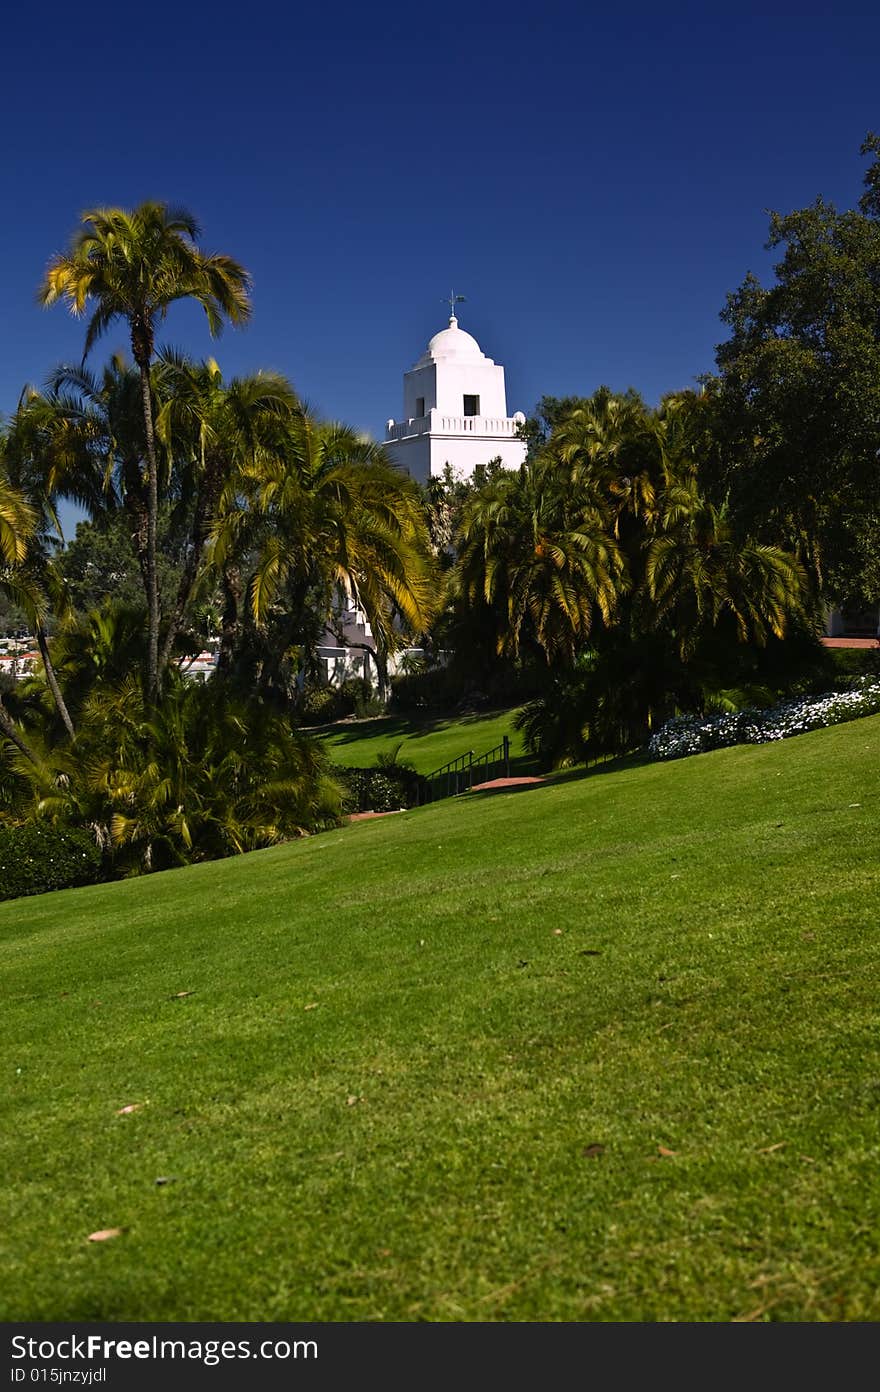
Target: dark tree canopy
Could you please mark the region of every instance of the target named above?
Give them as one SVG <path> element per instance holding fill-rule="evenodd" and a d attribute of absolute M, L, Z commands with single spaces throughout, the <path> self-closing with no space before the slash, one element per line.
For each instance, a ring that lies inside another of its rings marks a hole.
<path fill-rule="evenodd" d="M 813 571 L 825 595 L 836 600 L 876 600 L 880 593 L 880 137 L 868 136 L 861 152 L 873 158 L 865 176 L 865 191 L 858 208 L 841 211 L 820 197 L 810 207 L 771 216 L 769 247 L 780 251 L 773 284 L 766 288 L 751 274 L 729 298 L 721 316 L 731 335 L 717 350 L 718 377 L 711 381 L 718 411 L 718 451 L 709 475 L 716 494 L 729 497 L 732 514 L 742 528 L 777 543 L 795 547 Z"/>
<path fill-rule="evenodd" d="M 555 432 L 573 415 L 579 411 L 590 410 L 596 402 L 621 399 L 637 408 L 642 408 L 644 403 L 639 393 L 632 386 L 619 398 L 607 386 L 601 385 L 592 397 L 571 395 L 562 397 L 544 395 L 537 404 L 533 414 L 520 426 L 519 436 L 526 441 L 528 448 L 528 457 L 532 458 L 539 452 Z"/>
<path fill-rule="evenodd" d="M 81 612 L 99 608 L 108 597 L 134 610 L 144 604 L 142 580 L 126 514 L 120 510 L 94 520 L 82 520 L 77 525 L 75 534 L 58 559 L 74 608 Z M 180 574 L 179 546 L 175 546 L 169 534 L 168 518 L 165 514 L 160 521 L 159 569 L 160 591 L 164 611 L 170 607 Z"/>

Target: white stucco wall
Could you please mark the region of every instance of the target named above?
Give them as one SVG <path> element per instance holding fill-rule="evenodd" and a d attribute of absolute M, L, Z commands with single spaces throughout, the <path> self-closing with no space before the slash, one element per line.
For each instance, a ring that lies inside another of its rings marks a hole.
<path fill-rule="evenodd" d="M 476 466 L 488 464 L 493 458 L 500 457 L 504 468 L 518 469 L 525 457 L 526 444 L 511 434 L 495 435 L 488 433 L 436 434 L 426 431 L 386 443 L 386 448 L 393 461 L 421 484 L 425 484 L 431 476 L 443 475 L 447 461 L 459 477 L 469 478 Z"/>
<path fill-rule="evenodd" d="M 453 416 L 464 415 L 464 395 L 475 395 L 479 397 L 479 415 L 485 417 L 507 417 L 506 395 L 503 368 L 486 359 L 484 363 L 454 362 L 440 362 L 437 366 L 436 406 L 440 412 Z"/>
<path fill-rule="evenodd" d="M 418 482 L 422 484 L 426 483 L 431 474 L 430 461 L 430 440 L 428 434 L 414 435 L 400 440 L 386 443 L 386 450 L 395 464 L 404 469 Z"/>
<path fill-rule="evenodd" d="M 418 398 L 424 398 L 424 413 L 428 412 L 437 405 L 436 365 L 432 364 L 421 368 L 415 368 L 404 374 L 404 387 L 403 420 L 415 418 L 422 414 L 417 408 Z"/>
<path fill-rule="evenodd" d="M 435 477 L 443 474 L 447 461 L 459 477 L 469 478 L 476 466 L 488 464 L 493 458 L 500 457 L 503 467 L 516 470 L 525 461 L 526 443 L 510 436 L 494 436 L 486 434 L 467 436 L 432 436 L 430 443 L 430 471 Z"/>

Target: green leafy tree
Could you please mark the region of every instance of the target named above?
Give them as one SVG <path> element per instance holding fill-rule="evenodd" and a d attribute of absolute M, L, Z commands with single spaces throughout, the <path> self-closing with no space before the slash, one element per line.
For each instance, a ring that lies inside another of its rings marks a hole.
<path fill-rule="evenodd" d="M 27 619 L 24 609 L 0 589 L 0 637 L 16 634 L 27 629 Z"/>
<path fill-rule="evenodd" d="M 707 458 L 706 479 L 716 503 L 728 497 L 732 524 L 739 531 L 797 551 L 830 599 L 876 601 L 880 596 L 880 138 L 869 135 L 861 151 L 871 159 L 859 208 L 840 210 L 820 197 L 810 207 L 771 216 L 768 247 L 781 253 L 768 287 L 749 274 L 721 313 L 731 335 L 717 350 L 718 375 L 707 381 L 716 415 L 714 457 Z"/>
<path fill-rule="evenodd" d="M 162 404 L 157 416 L 157 433 L 172 463 L 171 494 L 174 500 L 175 532 L 182 536 L 182 559 L 177 590 L 165 618 L 159 666 L 160 679 L 166 670 L 180 627 L 206 574 L 206 546 L 217 524 L 222 495 L 234 495 L 240 480 L 271 458 L 279 464 L 284 458 L 290 432 L 301 408 L 291 384 L 280 374 L 263 372 L 225 382 L 216 361 L 195 362 L 180 354 L 165 352 L 158 363 Z"/>
<path fill-rule="evenodd" d="M 124 512 L 118 511 L 94 519 L 79 521 L 75 534 L 59 557 L 59 567 L 67 585 L 71 604 L 80 614 L 98 608 L 108 594 L 132 609 L 141 609 L 141 623 L 143 623 L 143 584 L 127 518 Z M 163 585 L 160 526 L 160 604 L 163 590 L 167 592 L 167 576 Z"/>
<path fill-rule="evenodd" d="M 128 326 L 133 357 L 139 375 L 144 437 L 147 528 L 146 545 L 148 620 L 147 687 L 150 700 L 157 698 L 160 677 L 159 638 L 160 621 L 157 552 L 159 505 L 159 462 L 156 444 L 151 372 L 157 328 L 174 302 L 190 298 L 204 308 L 212 335 L 219 333 L 225 321 L 244 323 L 250 315 L 249 276 L 242 266 L 227 256 L 204 254 L 196 244 L 200 228 L 188 211 L 149 201 L 132 210 L 104 208 L 87 211 L 69 251 L 53 258 L 39 293 L 47 306 L 61 299 L 75 315 L 83 315 L 92 306 L 86 333 L 85 356 L 115 320 L 122 319 Z"/>
<path fill-rule="evenodd" d="M 568 486 L 568 477 L 549 460 L 541 459 L 500 477 L 479 492 L 465 505 L 459 534 L 457 583 L 470 604 L 486 604 L 497 614 L 496 651 L 517 657 L 526 642 L 533 642 L 549 662 L 571 663 L 579 647 L 587 640 L 597 616 L 605 625 L 613 622 L 619 595 L 627 586 L 623 557 L 610 529 L 608 515 L 590 489 L 577 494 Z"/>
<path fill-rule="evenodd" d="M 50 460 L 58 496 L 73 497 L 90 513 L 90 520 L 81 524 L 59 561 L 74 604 L 80 611 L 96 606 L 109 593 L 134 608 L 143 596 L 144 609 L 148 611 L 151 577 L 149 554 L 149 499 L 144 466 L 145 446 L 139 373 L 120 355 L 115 355 L 98 374 L 81 367 L 63 366 L 52 373 L 46 394 L 35 394 L 28 409 L 42 416 L 43 449 Z M 171 496 L 175 461 L 162 449 L 163 499 L 157 519 L 155 573 L 158 589 L 160 622 L 169 610 L 180 581 L 185 529 Z M 161 410 L 166 399 L 160 364 L 154 364 L 151 375 L 153 403 Z"/>
<path fill-rule="evenodd" d="M 22 491 L 14 486 L 10 479 L 2 455 L 0 455 L 0 588 L 21 601 L 26 597 L 16 581 L 28 556 L 32 540 L 37 530 L 38 516 Z M 0 733 L 15 746 L 28 761 L 35 762 L 35 757 L 0 695 Z M 25 603 L 20 605 L 26 611 Z"/>
<path fill-rule="evenodd" d="M 0 769 L 0 798 L 12 802 L 15 814 L 65 826 L 87 826 L 113 858 L 117 872 L 139 873 L 242 853 L 339 823 L 342 794 L 320 744 L 294 732 L 286 716 L 260 703 L 238 700 L 227 691 L 188 683 L 171 672 L 161 706 L 147 705 L 142 683 L 132 672 L 118 674 L 118 648 L 127 631 L 127 616 L 110 611 L 89 620 L 100 629 L 91 660 L 104 670 L 82 702 L 76 742 L 47 749 L 31 759 L 20 758 L 10 771 Z"/>
<path fill-rule="evenodd" d="M 532 414 L 519 426 L 518 436 L 527 443 L 527 457 L 530 459 L 540 452 L 549 439 L 569 415 L 588 404 L 589 398 L 570 396 L 562 398 L 546 395 L 541 398 Z"/>
<path fill-rule="evenodd" d="M 301 406 L 287 423 L 281 451 L 260 451 L 228 485 L 221 503 L 210 553 L 211 563 L 223 577 L 227 608 L 224 630 L 240 622 L 243 603 L 257 632 L 265 632 L 277 617 L 271 652 L 264 655 L 263 678 L 271 674 L 292 645 L 316 641 L 323 629 L 337 624 L 341 602 L 352 601 L 366 614 L 374 640 L 363 645 L 376 661 L 381 685 L 387 656 L 403 643 L 406 634 L 421 634 L 428 628 L 436 606 L 438 588 L 421 497 L 415 483 L 391 465 L 382 448 L 339 423 L 320 422 Z"/>
<path fill-rule="evenodd" d="M 701 460 L 711 438 L 711 407 L 693 392 L 666 398 L 658 410 L 650 411 L 633 392 L 619 398 L 603 389 L 567 413 L 537 456 L 477 499 L 462 526 L 459 578 L 466 598 L 494 610 L 499 647 L 514 650 L 531 641 L 544 652 L 549 670 L 543 693 L 527 707 L 522 723 L 532 749 L 550 761 L 630 748 L 642 742 L 656 722 L 679 708 L 694 708 L 748 667 L 742 655 L 781 640 L 795 626 L 809 621 L 809 591 L 802 565 L 782 548 L 735 534 L 725 510 L 707 500 L 700 485 Z"/>

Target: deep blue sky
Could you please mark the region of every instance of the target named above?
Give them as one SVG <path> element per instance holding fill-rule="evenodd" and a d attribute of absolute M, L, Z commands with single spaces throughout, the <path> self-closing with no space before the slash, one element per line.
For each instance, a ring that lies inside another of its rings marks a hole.
<path fill-rule="evenodd" d="M 99 203 L 133 204 L 147 197 L 186 203 L 203 223 L 203 246 L 237 256 L 255 277 L 253 323 L 212 345 L 203 321 L 186 308 L 170 316 L 165 338 L 198 354 L 214 353 L 228 373 L 280 368 L 321 412 L 377 434 L 401 409 L 401 377 L 446 318 L 442 300 L 451 285 L 468 296 L 460 321 L 507 370 L 509 410 L 529 410 L 540 396 L 636 386 L 652 401 L 711 367 L 724 297 L 750 269 L 766 274 L 766 209 L 801 207 L 819 194 L 852 205 L 861 191 L 860 143 L 869 128 L 880 128 L 880 11 L 768 4 L 591 6 L 582 4 L 309 7 L 276 4 L 86 8 L 22 5 L 4 17 L 0 131 L 3 216 L 0 220 L 0 411 L 11 410 L 25 381 L 42 382 L 53 363 L 80 357 L 83 330 L 62 311 L 37 309 L 33 295 L 50 254 L 65 244 L 82 209 Z M 110 336 L 97 357 L 125 343 L 122 332 Z"/>

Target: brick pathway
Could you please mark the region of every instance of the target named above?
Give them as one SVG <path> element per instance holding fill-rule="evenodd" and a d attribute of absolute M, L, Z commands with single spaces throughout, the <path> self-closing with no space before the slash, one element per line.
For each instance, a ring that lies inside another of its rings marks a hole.
<path fill-rule="evenodd" d="M 492 780 L 473 786 L 470 791 L 491 791 L 542 784 L 545 780 L 540 777 L 524 776 L 522 777 L 511 777 Z"/>

